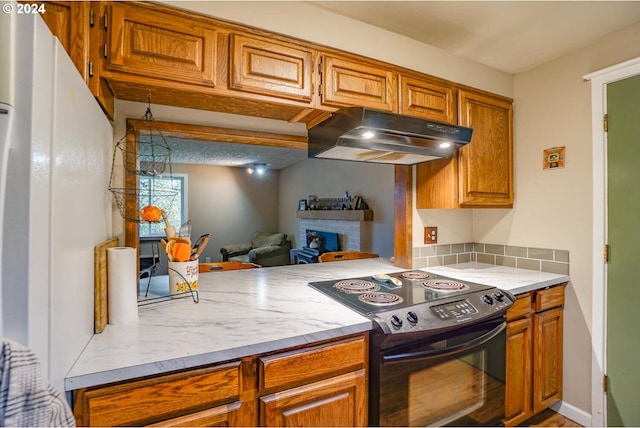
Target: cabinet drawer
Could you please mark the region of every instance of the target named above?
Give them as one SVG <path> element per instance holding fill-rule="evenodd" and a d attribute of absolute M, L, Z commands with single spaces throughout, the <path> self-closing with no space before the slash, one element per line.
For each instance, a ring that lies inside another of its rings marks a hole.
<path fill-rule="evenodd" d="M 269 41 L 235 34 L 231 34 L 230 39 L 230 87 L 236 90 L 301 101 L 309 103 L 312 97 L 312 52 L 299 47 L 273 43 Z"/>
<path fill-rule="evenodd" d="M 537 291 L 535 295 L 535 311 L 537 312 L 560 306 L 562 306 L 564 302 L 564 286 L 560 285 L 544 290 Z"/>
<path fill-rule="evenodd" d="M 401 76 L 399 78 L 400 88 L 399 95 L 400 93 L 399 113 L 439 121 L 456 124 L 457 120 L 457 106 L 455 96 L 454 98 L 455 91 L 453 87 L 425 80 Z"/>
<path fill-rule="evenodd" d="M 214 28 L 202 26 L 200 23 L 157 11 L 151 11 L 129 5 L 113 4 L 110 9 L 111 15 L 111 23 L 109 33 L 109 53 L 106 63 L 107 70 L 120 71 L 146 77 L 152 77 L 173 81 L 209 86 L 214 86 L 215 80 L 216 32 Z"/>
<path fill-rule="evenodd" d="M 82 415 L 76 415 L 80 424 L 90 426 L 126 426 L 153 423 L 216 403 L 238 397 L 240 392 L 240 361 L 208 369 L 200 369 L 169 375 L 89 390 L 79 394 L 77 406 L 82 409 Z"/>
<path fill-rule="evenodd" d="M 366 341 L 364 337 L 345 341 L 333 344 L 325 345 L 259 358 L 259 377 L 260 389 L 265 389 L 303 383 L 310 380 L 364 367 L 367 349 Z"/>
<path fill-rule="evenodd" d="M 516 300 L 510 309 L 508 310 L 506 315 L 507 321 L 510 321 L 525 317 L 530 314 L 531 310 L 531 301 L 532 301 L 530 292 L 522 295 L 518 295 Z"/>
<path fill-rule="evenodd" d="M 397 101 L 397 91 L 395 87 L 397 80 L 397 76 L 394 72 L 368 64 L 325 55 L 321 57 L 322 65 L 322 105 L 337 106 L 356 106 L 369 107 L 389 111 L 397 111 L 396 105 Z"/>

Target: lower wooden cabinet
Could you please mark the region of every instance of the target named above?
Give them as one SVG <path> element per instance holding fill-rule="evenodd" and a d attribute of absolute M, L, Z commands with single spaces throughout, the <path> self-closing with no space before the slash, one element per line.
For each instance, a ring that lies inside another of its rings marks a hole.
<path fill-rule="evenodd" d="M 532 333 L 530 316 L 516 321 L 509 322 L 507 328 L 506 386 L 505 416 L 510 425 L 526 420 L 532 415 Z"/>
<path fill-rule="evenodd" d="M 258 355 L 231 362 L 173 373 L 73 391 L 73 408 L 77 426 L 286 426 L 365 426 L 367 422 L 367 367 L 368 335 L 364 333 L 339 340 L 286 350 L 268 355 Z"/>
<path fill-rule="evenodd" d="M 563 310 L 561 306 L 541 313 L 533 314 L 533 329 L 535 336 L 533 343 L 534 370 L 533 385 L 533 412 L 536 414 L 547 408 L 552 404 L 560 400 L 562 395 L 563 329 Z"/>
<path fill-rule="evenodd" d="M 520 295 L 507 314 L 506 381 L 505 426 L 513 426 L 521 423 L 544 410 L 562 398 L 563 308 L 565 283 L 550 288 Z"/>
<path fill-rule="evenodd" d="M 299 387 L 268 395 L 260 398 L 260 426 L 293 426 L 297 427 L 308 426 L 365 426 L 367 422 L 367 386 L 365 370 L 360 370 Z"/>

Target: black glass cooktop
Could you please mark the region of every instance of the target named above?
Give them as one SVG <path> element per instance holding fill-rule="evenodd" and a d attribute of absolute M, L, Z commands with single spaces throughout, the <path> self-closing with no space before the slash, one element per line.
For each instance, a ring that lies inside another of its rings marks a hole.
<path fill-rule="evenodd" d="M 367 315 L 403 308 L 423 303 L 427 303 L 462 295 L 496 288 L 492 286 L 460 281 L 418 270 L 407 271 L 337 280 L 310 282 L 310 286 L 362 314 Z"/>

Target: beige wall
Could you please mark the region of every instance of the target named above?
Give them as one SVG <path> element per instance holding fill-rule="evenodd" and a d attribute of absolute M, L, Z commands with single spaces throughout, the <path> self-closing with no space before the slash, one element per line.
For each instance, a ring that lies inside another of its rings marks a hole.
<path fill-rule="evenodd" d="M 640 56 L 640 23 L 587 48 L 516 76 L 514 80 L 514 131 L 515 204 L 513 210 L 475 210 L 473 216 L 473 235 L 474 241 L 564 249 L 569 250 L 571 282 L 566 292 L 564 358 L 564 401 L 589 413 L 591 408 L 591 377 L 592 253 L 592 181 L 591 86 L 581 78 L 586 74 Z M 542 150 L 555 146 L 566 146 L 566 169 L 542 170 Z"/>
<path fill-rule="evenodd" d="M 389 257 L 393 256 L 394 198 L 394 167 L 390 165 L 385 165 L 321 159 L 308 159 L 287 168 L 281 172 L 280 186 L 280 225 L 290 233 L 298 233 L 298 220 L 295 216 L 299 199 L 307 199 L 308 195 L 317 195 L 321 198 L 343 197 L 346 190 L 351 195 L 360 195 L 373 211 L 374 220 L 365 227 L 370 228 L 372 246 L 371 251 L 379 253 L 382 257 Z"/>
<path fill-rule="evenodd" d="M 188 215 L 192 223 L 192 239 L 208 232 L 211 236 L 210 241 L 200 258 L 211 257 L 212 261 L 221 261 L 220 246 L 249 241 L 255 231 L 279 231 L 278 218 L 278 171 L 270 171 L 264 176 L 249 175 L 244 168 L 200 165 L 182 165 L 174 164 L 172 169 L 174 173 L 183 173 L 188 175 Z"/>

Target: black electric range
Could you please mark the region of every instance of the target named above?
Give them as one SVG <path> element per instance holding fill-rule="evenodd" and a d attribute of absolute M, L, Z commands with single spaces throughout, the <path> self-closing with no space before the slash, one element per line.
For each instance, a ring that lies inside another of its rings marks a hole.
<path fill-rule="evenodd" d="M 509 293 L 492 286 L 456 280 L 418 270 L 412 270 L 387 274 L 375 274 L 368 276 L 327 281 L 309 282 L 310 286 L 348 307 L 372 319 L 380 331 L 387 334 L 431 331 L 435 333 L 502 314 L 513 304 L 514 298 Z"/>

